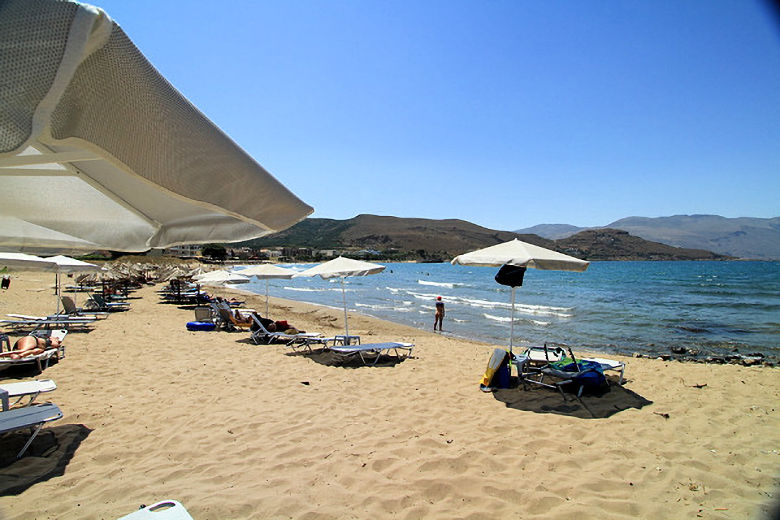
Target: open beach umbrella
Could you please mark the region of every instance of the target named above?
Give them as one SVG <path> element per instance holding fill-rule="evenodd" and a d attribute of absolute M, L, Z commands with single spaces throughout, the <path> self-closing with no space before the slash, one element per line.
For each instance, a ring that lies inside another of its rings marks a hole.
<path fill-rule="evenodd" d="M 82 3 L 51 0 L 6 0 L 0 3 L 0 236 L 0 246 L 8 250 L 21 249 L 142 251 L 182 244 L 241 241 L 280 231 L 304 219 L 314 209 L 302 202 L 200 112 L 157 71 L 104 10 Z"/>
<path fill-rule="evenodd" d="M 345 324 L 345 333 L 346 341 L 349 341 L 349 337 L 346 300 L 344 285 L 344 278 L 348 276 L 363 276 L 379 273 L 385 269 L 384 265 L 377 264 L 346 258 L 340 256 L 334 259 L 298 273 L 294 274 L 292 278 L 319 276 L 323 279 L 340 278 L 343 300 Z"/>
<path fill-rule="evenodd" d="M 496 267 L 511 266 L 544 270 L 556 270 L 581 272 L 587 269 L 589 262 L 561 253 L 515 239 L 513 240 L 457 256 L 450 262 L 454 265 L 492 266 Z M 509 276 L 502 276 L 500 283 L 511 286 L 511 314 L 509 352 L 512 352 L 513 342 L 515 307 L 515 294 L 516 286 L 522 285 L 523 270 L 512 273 L 510 268 L 502 271 L 510 271 Z M 498 275 L 502 275 L 501 270 Z"/>
<path fill-rule="evenodd" d="M 251 280 L 248 277 L 223 270 L 216 270 L 193 277 L 193 279 L 197 284 L 204 285 L 221 286 L 225 284 L 236 284 L 247 283 Z"/>
<path fill-rule="evenodd" d="M 290 279 L 295 273 L 295 271 L 270 264 L 260 264 L 235 272 L 241 275 L 265 280 L 266 290 L 266 310 L 265 317 L 269 318 L 269 296 L 268 292 L 269 284 L 269 279 Z"/>
<path fill-rule="evenodd" d="M 75 273 L 100 271 L 102 268 L 98 265 L 82 261 L 69 257 L 61 255 L 47 257 L 46 259 L 55 263 L 55 293 L 57 298 L 56 311 L 59 314 L 59 308 L 61 292 L 60 285 L 60 273 Z"/>
<path fill-rule="evenodd" d="M 50 260 L 29 254 L 13 252 L 0 252 L 0 268 L 7 268 L 23 270 L 42 271 L 54 271 L 56 267 L 56 263 Z"/>

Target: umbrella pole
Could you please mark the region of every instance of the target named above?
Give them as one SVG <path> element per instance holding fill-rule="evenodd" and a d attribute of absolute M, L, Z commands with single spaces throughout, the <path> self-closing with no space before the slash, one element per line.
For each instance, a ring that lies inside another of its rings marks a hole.
<path fill-rule="evenodd" d="M 56 314 L 59 314 L 60 308 L 60 287 L 59 272 L 55 272 L 55 285 L 56 307 Z"/>
<path fill-rule="evenodd" d="M 349 333 L 348 329 L 347 310 L 345 293 L 344 282 L 344 277 L 340 277 L 342 291 L 344 311 L 345 323 L 345 344 L 349 344 Z"/>
<path fill-rule="evenodd" d="M 265 317 L 269 319 L 269 295 L 268 291 L 269 285 L 269 281 L 266 277 L 266 310 Z"/>
<path fill-rule="evenodd" d="M 510 360 L 512 355 L 513 341 L 514 332 L 515 312 L 515 292 L 516 288 L 512 285 L 511 292 L 511 312 L 510 333 L 510 337 L 509 348 Z"/>

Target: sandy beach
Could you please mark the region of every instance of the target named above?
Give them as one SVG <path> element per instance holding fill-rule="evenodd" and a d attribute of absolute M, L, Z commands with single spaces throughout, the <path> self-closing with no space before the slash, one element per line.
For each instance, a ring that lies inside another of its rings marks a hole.
<path fill-rule="evenodd" d="M 768 518 L 776 511 L 780 462 L 780 422 L 777 410 L 780 379 L 776 368 L 694 364 L 608 356 L 627 362 L 626 383 L 601 396 L 563 399 L 554 390 L 513 388 L 491 394 L 478 391 L 478 384 L 493 346 L 351 314 L 349 328 L 366 342 L 398 340 L 416 344 L 411 358 L 372 367 L 334 365 L 326 354 L 304 355 L 281 345 L 254 345 L 246 332 L 188 332 L 184 324 L 194 318 L 192 309 L 159 302 L 156 285 L 134 292 L 130 311 L 114 313 L 87 333 L 72 332 L 66 337 L 67 356 L 41 373 L 0 371 L 0 382 L 39 378 L 54 379 L 58 389 L 37 399 L 58 404 L 65 417 L 45 427 L 22 460 L 13 460 L 27 433 L 0 436 L 0 519 L 115 519 L 161 499 L 179 499 L 195 519 L 469 518 L 731 519 Z M 46 314 L 54 311 L 53 274 L 15 272 L 9 289 L 0 293 L 0 313 Z M 273 298 L 270 315 L 302 329 L 332 335 L 343 331 L 342 311 Z M 264 310 L 264 296 L 250 296 L 246 306 Z"/>

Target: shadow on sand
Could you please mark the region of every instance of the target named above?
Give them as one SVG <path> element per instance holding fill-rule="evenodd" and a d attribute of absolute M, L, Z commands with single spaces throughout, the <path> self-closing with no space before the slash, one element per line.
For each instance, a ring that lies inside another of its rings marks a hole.
<path fill-rule="evenodd" d="M 373 363 L 374 359 L 367 357 L 365 364 L 361 359 L 359 355 L 348 357 L 336 354 L 327 349 L 322 348 L 309 351 L 305 351 L 289 352 L 285 355 L 292 356 L 303 356 L 308 358 L 321 365 L 353 369 L 367 367 L 394 367 L 409 358 L 383 355 L 374 365 Z"/>
<path fill-rule="evenodd" d="M 53 427 L 44 427 L 21 459 L 16 460 L 16 455 L 30 437 L 29 429 L 11 433 L 0 439 L 0 496 L 17 495 L 35 484 L 64 474 L 66 468 L 79 445 L 93 431 L 82 424 L 70 424 Z"/>
<path fill-rule="evenodd" d="M 529 385 L 525 390 L 522 384 L 505 389 L 498 389 L 493 392 L 494 398 L 504 403 L 509 408 L 540 413 L 552 413 L 587 419 L 603 419 L 625 410 L 634 408 L 639 409 L 653 402 L 612 381 L 607 389 L 597 392 L 585 394 L 579 397 L 571 393 L 566 393 L 566 401 L 562 398 L 561 393 L 556 390 Z"/>

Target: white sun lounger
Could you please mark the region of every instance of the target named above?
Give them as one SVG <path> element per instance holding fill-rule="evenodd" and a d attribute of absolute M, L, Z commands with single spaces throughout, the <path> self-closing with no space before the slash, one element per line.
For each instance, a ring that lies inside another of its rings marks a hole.
<path fill-rule="evenodd" d="M 283 332 L 269 332 L 255 314 L 250 314 L 257 329 L 251 333 L 251 339 L 257 344 L 269 344 L 274 341 L 282 341 L 289 345 L 297 344 L 305 339 L 311 339 L 315 340 L 323 335 L 317 332 L 293 334 L 287 334 Z"/>
<path fill-rule="evenodd" d="M 16 365 L 29 364 L 36 363 L 39 373 L 49 366 L 49 362 L 52 358 L 61 359 L 65 357 L 65 346 L 63 341 L 68 332 L 68 330 L 60 329 L 49 332 L 49 336 L 60 340 L 60 344 L 59 348 L 51 348 L 39 354 L 25 357 L 18 359 L 5 358 L 0 358 L 0 368 Z M 11 351 L 10 340 L 7 334 L 0 334 L 0 352 L 5 351 Z"/>
<path fill-rule="evenodd" d="M 124 516 L 117 520 L 194 520 L 181 503 L 174 500 L 164 500 L 148 506 L 144 506 L 137 511 Z"/>
<path fill-rule="evenodd" d="M 41 329 L 47 330 L 56 329 L 89 328 L 94 325 L 96 319 L 88 318 L 69 318 L 65 316 L 54 315 L 56 316 L 44 317 L 33 316 L 29 318 L 15 319 L 5 320 L 7 319 L 0 320 L 0 325 L 16 330 L 28 330 L 32 329 L 36 330 Z"/>
<path fill-rule="evenodd" d="M 0 384 L 0 391 L 6 391 L 8 399 L 17 399 L 8 403 L 8 406 L 4 406 L 3 410 L 7 410 L 12 406 L 19 404 L 25 398 L 30 399 L 22 406 L 28 406 L 33 403 L 38 396 L 42 393 L 50 392 L 58 388 L 53 380 L 48 379 L 46 380 L 40 380 L 6 383 Z"/>
<path fill-rule="evenodd" d="M 384 343 L 372 343 L 359 345 L 333 346 L 329 347 L 329 350 L 345 358 L 352 357 L 358 355 L 364 364 L 368 364 L 365 357 L 374 357 L 372 365 L 375 365 L 383 354 L 387 355 L 392 351 L 398 359 L 409 357 L 411 355 L 414 345 L 410 343 L 394 342 L 386 342 Z M 403 355 L 401 351 L 406 351 Z"/>
<path fill-rule="evenodd" d="M 29 439 L 17 455 L 17 459 L 21 457 L 30 445 L 45 423 L 60 419 L 63 415 L 61 411 L 55 404 L 49 403 L 44 403 L 0 412 L 0 434 L 27 428 L 33 428 L 33 432 Z M 5 395 L 5 391 L 0 391 L 0 394 Z"/>

